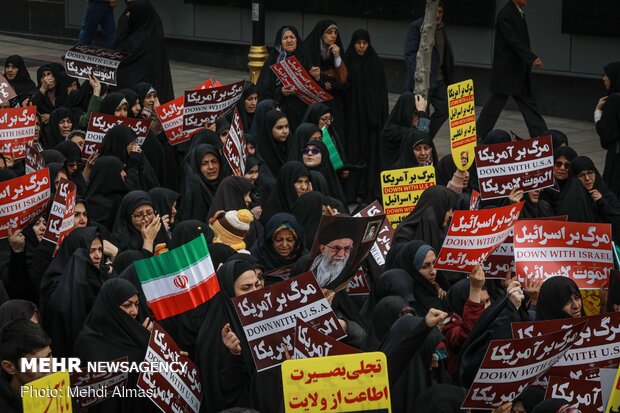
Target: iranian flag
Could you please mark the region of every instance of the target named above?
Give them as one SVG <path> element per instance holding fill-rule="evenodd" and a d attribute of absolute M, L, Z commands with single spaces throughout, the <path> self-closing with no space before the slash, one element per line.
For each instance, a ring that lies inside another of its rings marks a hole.
<path fill-rule="evenodd" d="M 160 320 L 191 310 L 204 303 L 214 296 L 220 289 L 204 236 L 201 236 L 175 249 L 153 257 L 135 262 L 135 267 L 147 300 L 156 318 Z"/>

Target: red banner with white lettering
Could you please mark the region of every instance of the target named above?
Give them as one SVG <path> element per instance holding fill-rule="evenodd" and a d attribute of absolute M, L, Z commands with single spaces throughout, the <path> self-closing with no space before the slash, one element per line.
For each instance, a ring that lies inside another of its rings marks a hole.
<path fill-rule="evenodd" d="M 585 321 L 567 329 L 558 331 L 545 335 L 533 338 L 498 340 L 491 341 L 466 398 L 462 406 L 463 409 L 474 409 L 491 410 L 507 402 L 511 402 L 521 394 L 525 388 L 541 376 L 563 356 L 579 338 L 580 333 L 585 325 Z"/>
<path fill-rule="evenodd" d="M 25 166 L 25 170 L 26 174 L 27 174 L 43 169 L 45 166 L 45 160 L 42 155 L 34 145 L 29 145 L 26 147 Z"/>
<path fill-rule="evenodd" d="M 295 56 L 291 56 L 283 61 L 275 64 L 270 67 L 271 69 L 284 86 L 292 88 L 298 98 L 308 105 L 328 101 L 334 99 L 331 95 L 321 88 L 307 72 L 299 61 Z"/>
<path fill-rule="evenodd" d="M 0 153 L 7 157 L 13 157 L 16 161 L 26 157 L 26 150 L 28 145 L 32 145 L 35 133 L 36 121 L 36 106 L 4 109 L 0 109 Z"/>
<path fill-rule="evenodd" d="M 582 413 L 603 413 L 603 405 L 601 383 L 597 380 L 581 380 L 552 376 L 546 388 L 545 399 L 552 398 L 563 399 L 569 402 L 570 406 L 577 409 Z"/>
<path fill-rule="evenodd" d="M 615 312 L 585 317 L 529 322 L 522 322 L 512 323 L 512 333 L 514 338 L 536 338 L 554 331 L 568 328 L 585 320 L 586 324 L 574 346 L 550 369 L 548 375 L 577 379 L 592 380 L 599 379 L 599 368 L 616 368 L 620 362 L 620 312 Z"/>
<path fill-rule="evenodd" d="M 375 242 L 371 248 L 370 254 L 377 264 L 377 265 L 381 266 L 385 264 L 385 259 L 391 246 L 391 245 L 395 231 L 386 216 L 384 220 Z M 378 215 L 385 214 L 379 201 L 376 200 L 353 217 L 372 217 Z"/>
<path fill-rule="evenodd" d="M 4 182 L 0 182 L 0 239 L 8 237 L 8 228 L 14 230 L 24 228 L 39 217 L 46 210 L 50 197 L 50 184 L 49 169 L 46 168 L 39 171 L 12 179 Z"/>
<path fill-rule="evenodd" d="M 0 104 L 7 102 L 16 97 L 16 93 L 14 89 L 10 84 L 6 78 L 0 73 Z"/>
<path fill-rule="evenodd" d="M 361 351 L 355 348 L 340 342 L 320 332 L 310 325 L 297 317 L 296 323 L 294 349 L 293 358 L 296 359 L 331 356 L 335 355 L 352 354 L 361 353 Z"/>
<path fill-rule="evenodd" d="M 345 290 L 348 296 L 365 296 L 369 295 L 370 289 L 366 277 L 366 272 L 362 266 L 358 270 L 349 281 L 347 285 Z"/>
<path fill-rule="evenodd" d="M 183 122 L 184 96 L 180 96 L 173 100 L 165 103 L 156 108 L 156 111 L 162 126 L 171 145 L 176 145 L 191 139 L 191 134 L 187 131 L 183 131 Z M 212 79 L 208 79 L 193 90 L 207 89 L 221 86 L 221 82 L 217 81 L 213 82 Z"/>
<path fill-rule="evenodd" d="M 300 318 L 314 326 L 317 330 L 337 340 L 346 336 L 340 325 L 338 320 L 312 273 L 306 272 L 291 279 L 279 282 L 273 285 L 232 299 L 237 314 L 243 327 L 257 370 L 260 371 L 280 365 L 286 359 L 285 352 L 293 353 L 296 319 Z"/>
<path fill-rule="evenodd" d="M 185 92 L 184 97 L 183 122 L 183 130 L 193 130 L 215 122 L 219 117 L 224 116 L 231 112 L 236 104 L 242 97 L 245 81 L 240 81 L 235 83 L 223 86 Z"/>
<path fill-rule="evenodd" d="M 523 206 L 523 202 L 498 208 L 469 211 L 465 210 L 455 211 L 446 237 L 437 258 L 434 268 L 450 271 L 463 272 L 470 272 L 476 265 L 485 261 L 497 247 L 501 245 L 511 233 Z"/>
<path fill-rule="evenodd" d="M 70 373 L 70 383 L 76 396 L 72 399 L 77 402 L 80 407 L 85 409 L 93 406 L 111 397 L 115 391 L 122 391 L 126 384 L 128 376 L 128 372 L 100 371 L 96 373 L 90 372 L 83 368 L 81 372 L 74 371 Z M 126 356 L 115 360 L 112 362 L 128 363 L 128 357 Z"/>
<path fill-rule="evenodd" d="M 475 148 L 477 171 L 482 199 L 494 199 L 508 196 L 513 190 L 521 189 L 526 192 L 554 186 L 553 163 L 554 165 L 552 140 L 550 136 L 538 138 L 521 141 L 479 146 Z"/>
<path fill-rule="evenodd" d="M 122 118 L 111 115 L 97 113 L 93 113 L 90 117 L 85 138 L 85 142 L 82 154 L 82 159 L 88 159 L 92 154 L 100 149 L 103 140 L 106 134 L 116 125 L 122 124 L 132 129 L 136 134 L 138 144 L 142 145 L 148 133 L 151 121 L 151 119 Z"/>
<path fill-rule="evenodd" d="M 529 220 L 520 221 L 515 225 L 514 240 L 515 263 L 517 274 L 520 279 L 531 278 L 541 278 L 545 279 L 555 276 L 571 277 L 581 289 L 599 289 L 605 284 L 613 267 L 611 231 L 611 224 L 603 224 Z"/>
<path fill-rule="evenodd" d="M 246 150 L 246 141 L 243 132 L 243 127 L 240 115 L 235 107 L 227 139 L 222 150 L 224 156 L 232 169 L 233 175 L 242 176 L 245 172 Z"/>
<path fill-rule="evenodd" d="M 76 200 L 76 185 L 69 180 L 61 178 L 52 205 L 47 224 L 47 228 L 42 238 L 56 245 L 53 256 L 57 254 L 58 250 L 64 239 L 74 228 L 74 212 Z"/>

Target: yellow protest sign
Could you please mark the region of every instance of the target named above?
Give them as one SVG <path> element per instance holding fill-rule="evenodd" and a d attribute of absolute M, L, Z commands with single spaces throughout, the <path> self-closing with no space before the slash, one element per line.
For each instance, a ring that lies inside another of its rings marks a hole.
<path fill-rule="evenodd" d="M 57 372 L 28 383 L 23 386 L 22 390 L 23 408 L 24 412 L 33 413 L 72 413 L 72 407 L 71 398 L 69 392 L 70 378 L 68 372 Z"/>
<path fill-rule="evenodd" d="M 466 170 L 471 166 L 474 161 L 474 149 L 476 145 L 476 125 L 475 114 L 474 91 L 473 81 L 470 79 L 465 81 L 453 84 L 448 86 L 448 105 L 450 132 L 451 152 L 455 165 L 461 170 Z"/>
<path fill-rule="evenodd" d="M 433 166 L 408 168 L 382 171 L 381 176 L 382 199 L 384 211 L 390 223 L 395 228 L 399 225 L 401 221 L 413 211 L 423 191 L 430 186 L 434 186 L 436 182 L 435 175 L 435 170 Z"/>
<path fill-rule="evenodd" d="M 608 400 L 605 412 L 608 413 L 616 413 L 620 411 L 620 367 L 619 367 L 615 377 L 614 382 L 609 400 Z"/>
<path fill-rule="evenodd" d="M 391 408 L 386 356 L 380 352 L 373 352 L 294 360 L 287 360 L 281 365 L 285 409 L 286 413 L 301 412 L 307 413 L 324 412 L 362 412 L 369 411 L 391 413 Z"/>

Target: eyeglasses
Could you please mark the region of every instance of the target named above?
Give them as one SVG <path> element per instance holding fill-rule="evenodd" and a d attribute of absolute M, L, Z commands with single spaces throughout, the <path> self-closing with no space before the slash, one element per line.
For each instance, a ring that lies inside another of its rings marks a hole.
<path fill-rule="evenodd" d="M 132 214 L 132 218 L 137 221 L 152 217 L 155 213 L 154 209 L 143 213 Z"/>
<path fill-rule="evenodd" d="M 315 147 L 316 148 L 304 148 L 302 152 L 304 156 L 305 155 L 317 155 L 321 153 L 320 149 Z"/>
<path fill-rule="evenodd" d="M 554 165 L 558 168 L 564 167 L 565 169 L 569 169 L 570 165 L 570 163 L 569 162 L 555 161 Z"/>
<path fill-rule="evenodd" d="M 583 179 L 584 179 L 587 177 L 588 177 L 592 178 L 595 174 L 595 172 L 590 170 L 586 170 L 578 174 L 578 178 Z"/>
<path fill-rule="evenodd" d="M 319 120 L 325 123 L 330 123 L 334 121 L 334 117 L 330 116 L 322 116 L 324 117 L 320 117 Z"/>
<path fill-rule="evenodd" d="M 335 246 L 327 245 L 325 246 L 331 249 L 337 253 L 339 253 L 342 251 L 346 252 L 344 253 L 349 253 L 353 248 L 353 246 L 344 246 L 346 247 L 339 246 Z"/>

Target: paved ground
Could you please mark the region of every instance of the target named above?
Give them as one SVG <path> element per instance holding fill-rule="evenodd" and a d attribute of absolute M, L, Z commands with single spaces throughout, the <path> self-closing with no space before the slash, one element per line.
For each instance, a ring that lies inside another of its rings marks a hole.
<path fill-rule="evenodd" d="M 11 54 L 18 54 L 24 57 L 34 80 L 37 67 L 44 62 L 61 62 L 60 56 L 68 49 L 67 45 L 51 43 L 40 41 L 7 36 L 0 36 L 0 61 Z M 558 129 L 567 134 L 571 146 L 581 155 L 586 155 L 592 158 L 602 172 L 605 153 L 600 147 L 593 123 L 553 117 L 545 117 L 549 128 Z M 208 78 L 216 79 L 225 84 L 249 77 L 247 72 L 198 65 L 176 61 L 171 61 L 171 68 L 175 92 L 180 95 L 183 90 L 190 89 Z M 527 137 L 527 130 L 520 113 L 512 111 L 504 111 L 495 127 L 513 131 L 518 135 Z M 437 135 L 436 144 L 440 157 L 449 152 L 448 127 L 446 123 Z M 398 95 L 390 94 L 390 107 L 397 100 Z M 477 107 L 478 112 L 482 107 Z"/>

